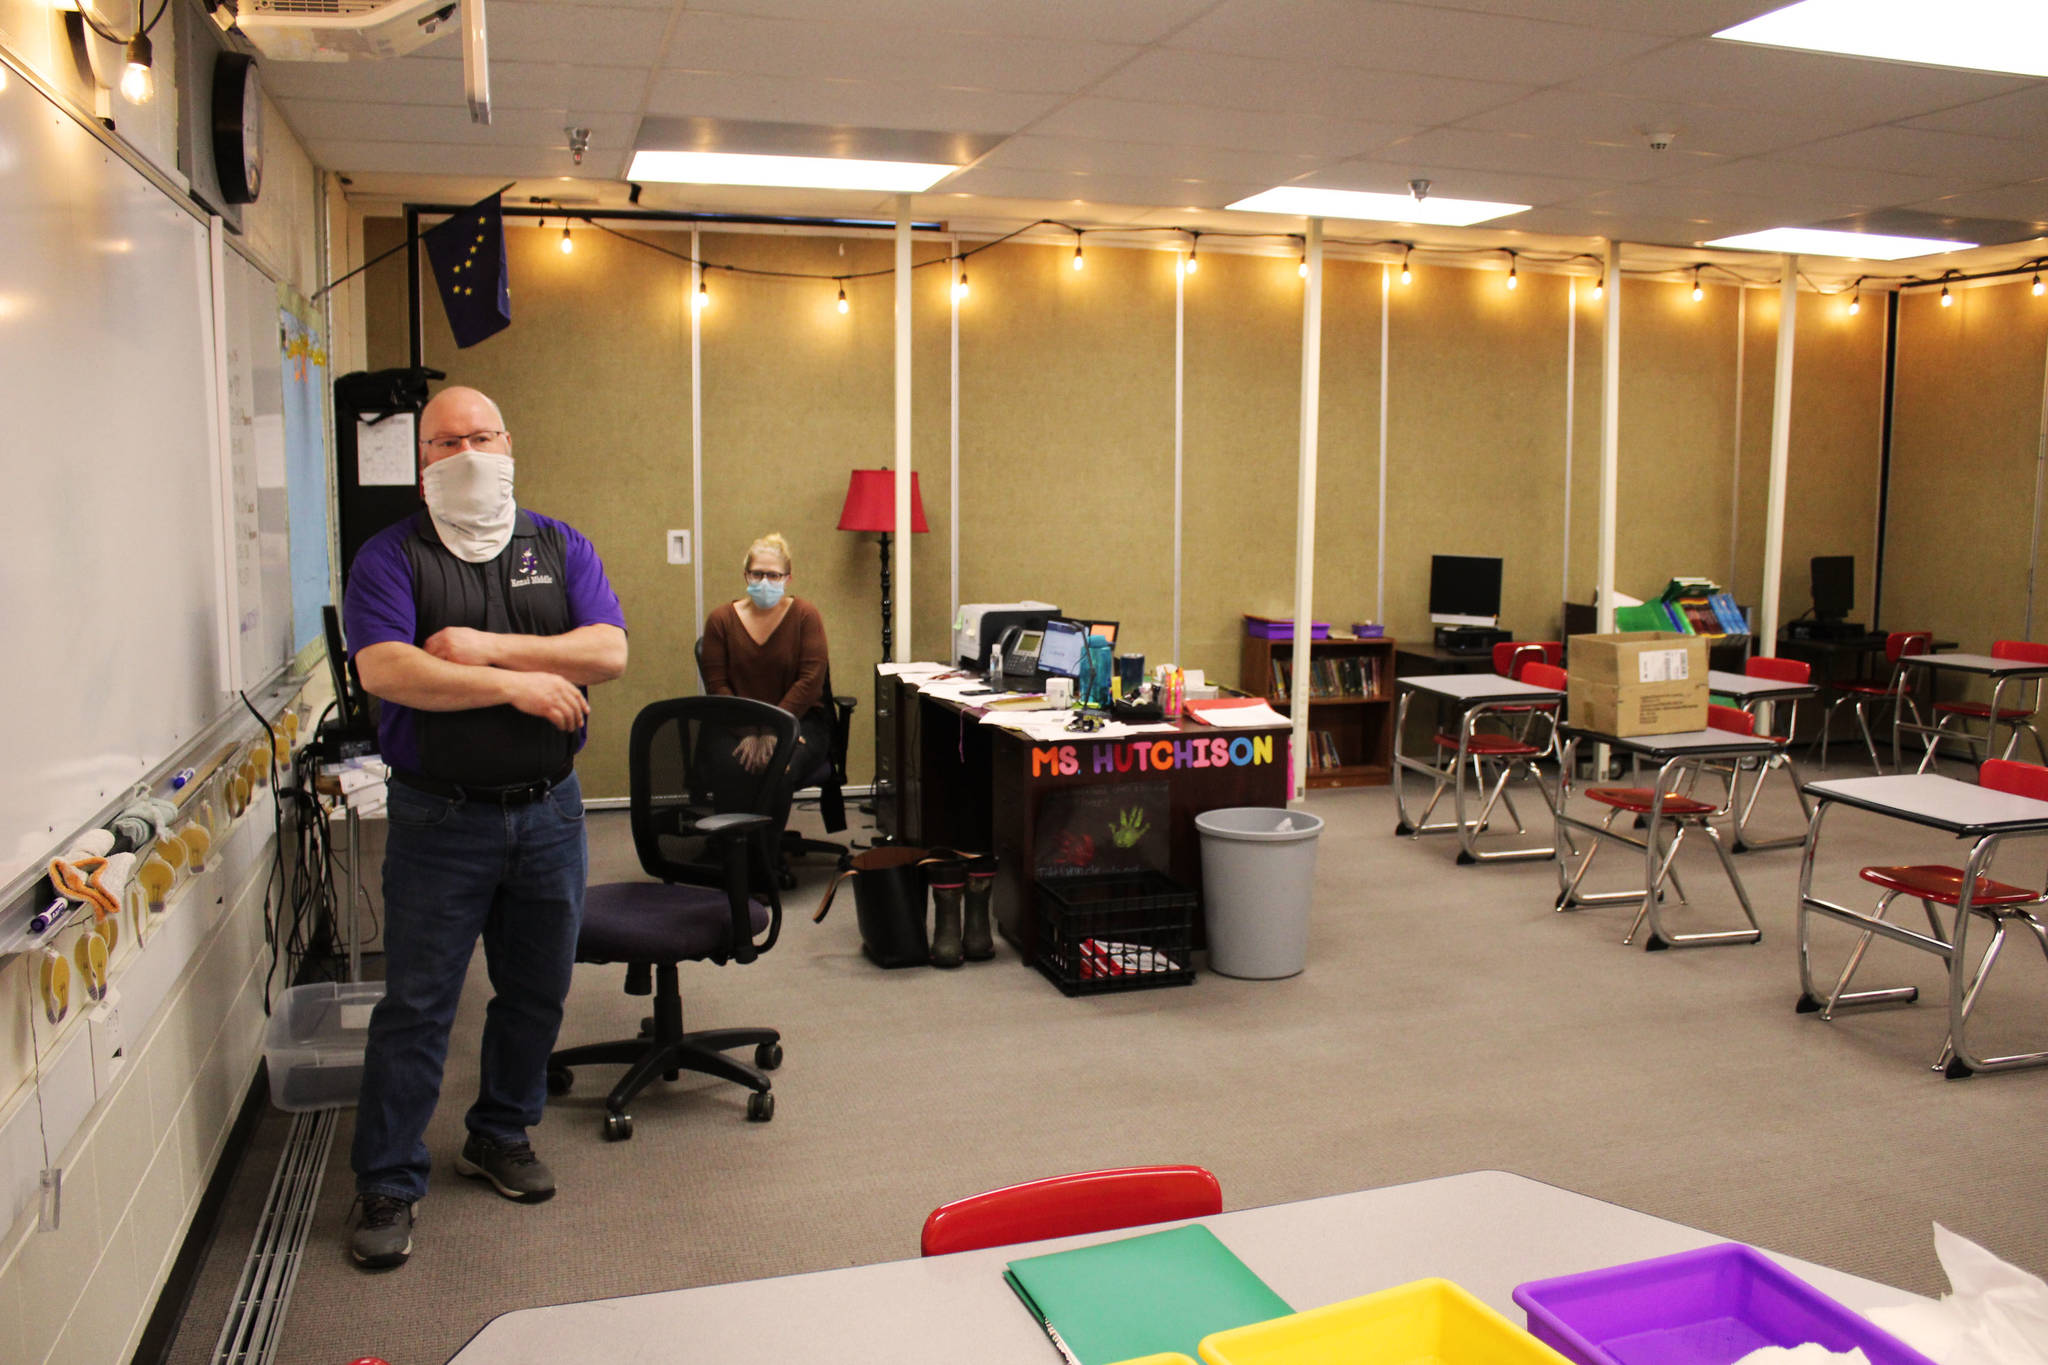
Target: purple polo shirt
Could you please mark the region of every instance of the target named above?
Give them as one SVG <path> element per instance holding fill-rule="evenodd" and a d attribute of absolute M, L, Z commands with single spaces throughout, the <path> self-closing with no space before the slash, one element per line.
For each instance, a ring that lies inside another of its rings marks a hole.
<path fill-rule="evenodd" d="M 415 513 L 382 530 L 363 545 L 351 567 L 344 605 L 344 626 L 351 658 L 370 645 L 392 641 L 424 646 L 417 624 L 416 584 L 406 545 L 424 519 L 428 538 L 433 536 L 432 522 Z M 587 538 L 566 523 L 521 508 L 543 534 L 556 533 L 561 539 L 564 562 L 564 589 L 568 610 L 568 630 L 592 624 L 626 625 L 622 610 L 599 556 Z M 416 710 L 386 700 L 380 703 L 379 745 L 383 758 L 396 769 L 417 771 L 421 764 Z M 579 752 L 587 737 L 587 727 L 579 731 L 572 747 Z M 434 539 L 433 553 L 447 554 Z"/>

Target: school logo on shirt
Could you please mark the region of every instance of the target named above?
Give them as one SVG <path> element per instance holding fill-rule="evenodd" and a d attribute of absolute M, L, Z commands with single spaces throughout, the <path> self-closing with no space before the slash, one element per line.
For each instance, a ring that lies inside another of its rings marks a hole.
<path fill-rule="evenodd" d="M 537 558 L 533 550 L 529 547 L 521 550 L 509 585 L 514 588 L 552 584 L 556 581 L 552 575 L 539 572 Z"/>

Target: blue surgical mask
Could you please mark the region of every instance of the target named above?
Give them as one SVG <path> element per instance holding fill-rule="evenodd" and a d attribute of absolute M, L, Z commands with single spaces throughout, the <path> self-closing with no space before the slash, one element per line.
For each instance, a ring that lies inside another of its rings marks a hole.
<path fill-rule="evenodd" d="M 782 581 L 760 581 L 748 583 L 746 587 L 747 594 L 757 607 L 763 610 L 771 609 L 778 605 L 784 595 L 785 585 Z"/>

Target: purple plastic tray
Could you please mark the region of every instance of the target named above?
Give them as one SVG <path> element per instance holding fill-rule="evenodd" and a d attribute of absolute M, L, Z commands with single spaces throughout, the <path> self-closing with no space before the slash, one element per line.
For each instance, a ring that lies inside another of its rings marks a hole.
<path fill-rule="evenodd" d="M 1929 1359 L 1815 1289 L 1752 1248 L 1741 1244 L 1723 1244 L 1674 1255 L 1519 1285 L 1512 1296 L 1525 1311 L 1530 1333 L 1580 1365 L 1727 1365 L 1764 1346 L 1792 1347 L 1813 1341 L 1836 1353 L 1859 1347 L 1874 1365 L 1935 1365 Z"/>
<path fill-rule="evenodd" d="M 1294 632 L 1292 620 L 1270 620 L 1246 617 L 1246 630 L 1251 637 L 1278 640 L 1292 640 Z M 1330 627 L 1328 622 L 1312 622 L 1310 639 L 1323 640 L 1329 637 Z"/>

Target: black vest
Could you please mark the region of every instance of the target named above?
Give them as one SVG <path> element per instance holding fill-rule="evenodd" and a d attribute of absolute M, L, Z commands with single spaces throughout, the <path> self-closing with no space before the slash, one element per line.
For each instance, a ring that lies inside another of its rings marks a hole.
<path fill-rule="evenodd" d="M 554 636 L 571 629 L 564 538 L 556 525 L 543 526 L 521 508 L 509 544 L 495 559 L 472 565 L 445 549 L 427 512 L 421 511 L 404 543 L 415 586 L 416 644 L 422 645 L 441 628 L 462 626 L 497 633 Z M 554 777 L 570 764 L 578 737 L 507 705 L 446 712 L 414 710 L 422 773 L 432 778 L 465 785 L 505 786 Z"/>

